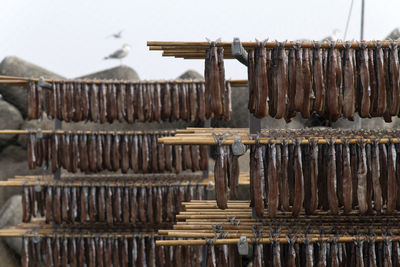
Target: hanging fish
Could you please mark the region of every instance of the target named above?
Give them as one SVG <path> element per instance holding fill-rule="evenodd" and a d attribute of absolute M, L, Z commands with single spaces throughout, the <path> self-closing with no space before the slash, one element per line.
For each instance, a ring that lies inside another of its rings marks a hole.
<path fill-rule="evenodd" d="M 80 166 L 80 170 L 83 172 L 85 172 L 89 170 L 89 163 L 88 152 L 87 135 L 83 133 L 80 135 L 79 142 L 79 154 Z M 55 138 L 58 135 L 54 135 Z M 53 145 L 52 148 L 53 149 L 54 149 Z M 51 156 L 54 157 L 54 156 L 55 155 Z"/>
<path fill-rule="evenodd" d="M 361 100 L 359 106 L 359 114 L 361 118 L 366 118 L 370 116 L 371 94 L 370 80 L 369 71 L 369 67 L 368 63 L 369 59 L 367 44 L 364 42 L 360 43 L 359 56 L 359 62 L 358 66 L 359 80 L 358 84 L 360 89 L 359 90 L 360 97 L 358 98 Z"/>
<path fill-rule="evenodd" d="M 120 82 L 118 86 L 117 97 L 117 115 L 118 121 L 122 123 L 125 122 L 127 108 L 126 105 L 126 86 L 124 83 Z"/>
<path fill-rule="evenodd" d="M 127 135 L 125 133 L 121 138 L 121 143 L 120 148 L 121 152 L 121 172 L 123 173 L 127 173 L 129 169 L 129 140 Z"/>
<path fill-rule="evenodd" d="M 172 113 L 171 120 L 177 120 L 181 119 L 181 115 L 180 117 L 181 112 L 180 109 L 181 109 L 180 98 L 180 93 L 177 82 L 176 84 L 175 82 L 171 87 L 172 87 L 172 93 L 171 100 L 172 107 L 171 105 Z"/>
<path fill-rule="evenodd" d="M 154 207 L 153 202 L 154 204 L 155 200 L 153 196 L 153 192 L 152 185 L 149 185 L 147 188 L 147 208 L 147 221 L 150 225 L 154 225 L 154 215 L 153 210 L 154 212 Z"/>
<path fill-rule="evenodd" d="M 113 191 L 111 187 L 109 186 L 107 186 L 106 191 L 105 201 L 106 207 L 106 220 L 108 225 L 111 226 L 112 226 L 114 221 L 113 212 Z"/>
<path fill-rule="evenodd" d="M 157 137 L 155 133 L 152 133 L 151 138 L 151 172 L 158 172 L 158 152 Z"/>
<path fill-rule="evenodd" d="M 389 68 L 388 66 L 390 85 L 390 89 L 391 95 L 387 98 L 390 98 L 392 102 L 390 108 L 390 114 L 391 116 L 395 116 L 399 114 L 400 105 L 400 101 L 399 74 L 399 70 L 398 47 L 398 43 L 396 42 L 391 42 L 389 45 Z"/>
<path fill-rule="evenodd" d="M 28 153 L 28 165 L 29 169 L 34 169 L 36 168 L 36 164 L 37 158 L 36 160 L 35 146 L 37 142 L 36 136 L 37 135 L 32 132 L 29 133 L 27 149 Z"/>
<path fill-rule="evenodd" d="M 386 90 L 384 72 L 384 58 L 382 46 L 382 43 L 376 41 L 375 46 L 375 59 L 374 57 L 375 69 L 376 81 L 377 93 L 376 112 L 376 116 L 383 116 L 384 113 L 386 109 Z"/>
<path fill-rule="evenodd" d="M 137 85 L 136 83 L 135 91 L 136 89 L 136 94 L 135 98 L 138 99 L 134 102 L 136 103 L 135 108 L 137 118 L 140 122 L 144 122 L 145 121 L 144 106 L 144 86 L 140 81 Z"/>
<path fill-rule="evenodd" d="M 88 148 L 88 154 L 89 164 L 89 168 L 91 172 L 97 172 L 96 153 L 97 144 L 96 139 L 96 135 L 93 133 L 89 135 Z"/>
<path fill-rule="evenodd" d="M 295 87 L 295 94 L 294 103 L 295 111 L 301 111 L 303 110 L 304 98 L 304 84 L 303 69 L 303 65 L 302 61 L 303 57 L 302 55 L 303 51 L 300 44 L 297 44 L 292 47 L 295 49 L 295 75 Z"/>
<path fill-rule="evenodd" d="M 357 193 L 358 203 L 361 215 L 366 213 L 368 209 L 367 198 L 367 167 L 366 156 L 365 143 L 359 143 L 361 149 L 359 162 L 357 174 L 358 178 L 358 182 Z"/>
<path fill-rule="evenodd" d="M 314 102 L 313 105 L 313 110 L 317 113 L 321 115 L 323 114 L 325 102 L 324 103 L 325 93 L 324 74 L 323 70 L 322 61 L 321 42 L 314 42 L 313 45 L 314 47 L 312 56 L 313 60 L 312 65 L 312 82 L 313 80 L 312 86 L 315 96 Z"/>
<path fill-rule="evenodd" d="M 350 120 L 354 120 L 353 116 L 354 116 L 356 100 L 356 93 L 354 85 L 355 81 L 355 76 L 353 64 L 356 64 L 352 60 L 351 52 L 352 54 L 353 50 L 351 47 L 351 43 L 346 41 L 345 46 L 344 54 L 343 79 L 343 116 Z"/>
<path fill-rule="evenodd" d="M 182 170 L 182 146 L 180 145 L 174 145 L 174 165 L 175 171 L 176 173 L 180 173 Z"/>
<path fill-rule="evenodd" d="M 326 95 L 325 102 L 327 106 L 326 112 L 330 121 L 335 122 L 338 118 L 340 114 L 339 111 L 339 89 L 337 85 L 337 81 L 340 77 L 337 77 L 337 68 L 338 64 L 337 59 L 337 51 L 335 48 L 335 44 L 331 42 L 328 54 L 327 77 L 327 82 Z"/>
<path fill-rule="evenodd" d="M 221 86 L 220 79 L 221 79 L 220 75 L 221 73 L 219 67 L 219 61 L 218 48 L 215 43 L 212 43 L 210 49 L 210 57 L 211 62 L 209 71 L 210 79 L 210 92 L 212 96 L 211 101 L 211 109 L 215 115 L 217 117 L 221 115 L 223 111 L 222 102 L 221 88 L 219 87 Z"/>
<path fill-rule="evenodd" d="M 289 195 L 288 174 L 288 144 L 287 140 L 282 140 L 281 157 L 282 157 L 281 164 L 281 171 L 279 177 L 281 177 L 280 180 L 280 186 L 279 190 L 280 194 L 279 193 L 280 198 L 281 208 L 284 211 L 289 211 Z"/>
<path fill-rule="evenodd" d="M 279 185 L 277 169 L 276 150 L 276 144 L 274 143 L 270 143 L 269 146 L 269 152 L 268 179 L 268 215 L 272 218 L 276 216 L 277 208 L 278 210 L 279 200 Z M 262 159 L 262 154 L 258 156 Z"/>
<path fill-rule="evenodd" d="M 164 144 L 160 143 L 157 143 L 157 152 L 158 150 L 157 156 L 158 168 L 159 172 L 163 172 L 165 169 L 165 162 L 166 164 L 165 155 L 166 157 L 165 153 Z M 160 138 L 164 135 L 160 134 L 156 136 L 156 140 L 157 142 L 159 137 Z M 169 157 L 171 156 L 170 154 Z"/>
<path fill-rule="evenodd" d="M 36 119 L 38 106 L 37 105 L 38 100 L 36 84 L 34 81 L 29 81 L 28 84 L 28 102 L 27 115 L 27 119 L 30 120 Z"/>
<path fill-rule="evenodd" d="M 132 186 L 130 190 L 130 219 L 131 223 L 135 225 L 137 220 L 138 209 L 137 194 L 137 188 L 136 186 Z"/>
<path fill-rule="evenodd" d="M 312 142 L 311 140 L 311 160 L 310 181 L 310 194 L 309 198 L 310 200 L 308 208 L 306 208 L 306 212 L 308 209 L 308 214 L 313 214 L 316 210 L 318 207 L 318 183 L 317 185 L 318 177 L 318 144 L 317 140 L 313 140 Z"/>
<path fill-rule="evenodd" d="M 113 189 L 113 209 L 114 221 L 117 222 L 121 222 L 122 220 L 121 216 L 122 214 L 122 191 L 120 186 L 118 185 L 116 185 Z"/>
<path fill-rule="evenodd" d="M 142 152 L 141 156 L 142 162 L 142 170 L 144 173 L 149 171 L 150 152 L 149 150 L 150 148 L 148 139 L 147 134 L 143 134 L 142 136 L 141 134 L 141 146 Z"/>
<path fill-rule="evenodd" d="M 315 97 L 312 88 L 312 78 L 311 73 L 312 73 L 310 61 L 310 50 L 307 48 L 303 48 L 303 50 L 302 57 L 303 55 L 302 61 L 303 67 L 302 65 L 303 77 L 303 94 L 304 92 L 303 99 L 303 103 L 301 111 L 302 116 L 305 118 L 309 118 L 311 115 L 310 111 L 312 111 L 312 103 L 311 99 Z"/>
<path fill-rule="evenodd" d="M 119 170 L 120 166 L 120 138 L 119 134 L 114 134 L 113 137 L 113 141 L 111 147 L 111 155 L 112 167 L 113 171 L 115 171 Z"/>
<path fill-rule="evenodd" d="M 72 173 L 76 173 L 78 171 L 79 159 L 79 138 L 77 134 L 73 134 L 70 142 L 72 143 L 71 150 L 71 169 Z"/>
<path fill-rule="evenodd" d="M 46 188 L 45 201 L 45 211 L 46 209 L 45 215 L 45 219 L 46 223 L 49 223 L 53 221 L 53 214 L 52 210 L 53 198 L 53 191 L 51 186 L 47 186 Z M 22 204 L 24 207 L 23 201 Z"/>
<path fill-rule="evenodd" d="M 295 104 L 296 88 L 296 51 L 293 47 L 289 49 L 288 54 L 287 72 L 288 74 L 288 87 L 287 98 L 288 96 L 287 105 L 287 117 L 286 121 L 289 122 L 290 118 L 293 118 L 296 114 Z"/>
<path fill-rule="evenodd" d="M 147 207 L 146 202 L 147 204 L 147 196 L 146 187 L 142 185 L 140 189 L 139 199 L 138 203 L 139 211 L 139 218 L 142 223 L 146 223 L 147 221 L 147 212 L 146 214 Z"/>
<path fill-rule="evenodd" d="M 267 116 L 269 107 L 268 106 L 268 94 L 269 96 L 268 80 L 267 57 L 267 51 L 265 47 L 266 42 L 258 42 L 258 45 L 256 49 L 255 66 L 255 89 L 256 109 L 254 115 L 258 118 L 262 118 Z"/>
<path fill-rule="evenodd" d="M 387 164 L 388 168 L 387 173 L 388 174 L 387 181 L 388 186 L 387 189 L 387 205 L 386 214 L 391 215 L 394 211 L 396 209 L 397 191 L 396 170 L 396 161 L 397 155 L 395 146 L 393 142 L 390 142 L 388 146 Z"/>
<path fill-rule="evenodd" d="M 69 212 L 70 206 L 70 188 L 65 186 L 63 188 L 62 186 L 61 199 L 61 217 L 63 222 L 69 222 L 70 220 Z"/>
<path fill-rule="evenodd" d="M 343 196 L 344 212 L 346 213 L 350 213 L 352 209 L 353 196 L 352 187 L 352 180 L 351 167 L 350 156 L 351 158 L 350 151 L 349 142 L 345 141 L 344 145 L 343 158 L 343 176 L 342 181 L 343 187 L 342 192 L 343 190 Z"/>
<path fill-rule="evenodd" d="M 107 111 L 107 118 L 108 122 L 112 123 L 113 121 L 117 119 L 118 114 L 117 101 L 117 91 L 116 86 L 114 83 L 110 82 L 107 86 Z"/>
<path fill-rule="evenodd" d="M 130 167 L 133 171 L 134 173 L 138 173 L 139 171 L 139 159 L 140 153 L 138 145 L 138 136 L 135 134 L 129 136 L 129 153 Z"/>
<path fill-rule="evenodd" d="M 168 82 L 161 84 L 161 99 L 162 103 L 161 108 L 161 119 L 164 121 L 169 121 L 171 116 L 172 103 L 171 102 L 171 88 L 169 83 Z"/>
<path fill-rule="evenodd" d="M 294 155 L 294 173 L 295 177 L 293 178 L 295 179 L 294 186 L 294 200 L 292 210 L 292 216 L 297 217 L 300 212 L 301 208 L 303 204 L 304 196 L 304 180 L 302 166 L 302 160 L 301 145 L 299 140 L 296 140 L 296 143 Z"/>
<path fill-rule="evenodd" d="M 256 94 L 255 65 L 255 51 L 252 49 L 248 51 L 248 79 L 249 97 L 248 108 L 250 112 L 254 114 L 256 110 Z M 207 107 L 207 98 L 206 100 L 206 109 Z"/>

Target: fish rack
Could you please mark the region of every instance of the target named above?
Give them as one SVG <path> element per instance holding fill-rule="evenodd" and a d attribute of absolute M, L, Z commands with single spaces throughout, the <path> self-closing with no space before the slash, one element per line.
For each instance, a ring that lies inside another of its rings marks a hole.
<path fill-rule="evenodd" d="M 157 137 L 191 132 L 192 130 L 123 131 L 61 130 L 61 121 L 91 121 L 99 123 L 116 121 L 132 123 L 138 122 L 187 120 L 193 122 L 204 121 L 214 116 L 211 112 L 204 116 L 203 81 L 193 80 L 147 81 L 138 82 L 117 80 L 108 81 L 76 80 L 54 80 L 8 76 L 0 76 L 0 83 L 26 87 L 28 95 L 28 119 L 39 119 L 45 115 L 56 122 L 55 130 L 1 130 L 0 134 L 11 135 L 27 135 L 27 157 L 30 170 L 41 167 L 52 170 L 55 175 L 19 176 L 1 182 L 0 186 L 22 187 L 23 224 L 13 228 L 0 229 L 0 236 L 23 237 L 22 266 L 36 266 L 40 260 L 48 267 L 61 261 L 72 266 L 83 266 L 83 261 L 89 266 L 100 265 L 111 266 L 107 260 L 95 259 L 93 255 L 106 254 L 97 242 L 113 242 L 113 265 L 119 267 L 118 259 L 125 266 L 142 265 L 161 266 L 184 261 L 187 266 L 199 266 L 202 261 L 202 248 L 155 248 L 155 231 L 171 227 L 179 210 L 179 202 L 207 198 L 208 192 L 213 189 L 213 175 L 208 175 L 208 146 L 170 146 L 157 143 Z M 72 262 L 76 252 L 73 244 L 80 240 L 80 246 L 89 247 L 88 255 L 79 256 L 80 263 Z M 226 82 L 226 99 L 230 99 L 230 86 L 245 86 L 247 81 Z M 161 100 L 161 92 L 170 93 L 169 88 L 173 88 L 172 97 Z M 44 251 L 28 249 L 40 243 Z M 71 244 L 60 252 L 59 242 Z M 125 239 L 129 239 L 129 254 L 122 254 L 127 248 Z M 145 91 L 146 102 L 135 101 L 136 95 L 140 101 Z M 124 174 L 99 174 L 105 170 Z M 59 175 L 61 167 L 71 174 Z M 136 243 L 142 242 L 136 250 L 132 246 Z M 248 176 L 244 175 L 244 183 L 248 183 Z M 225 117 L 231 111 L 226 108 Z M 227 108 L 231 102 L 225 102 Z M 65 260 L 65 254 L 71 255 Z M 177 114 L 176 107 L 181 107 Z"/>
<path fill-rule="evenodd" d="M 162 51 L 162 56 L 171 56 L 177 58 L 205 60 L 206 86 L 218 96 L 221 89 L 221 83 L 216 82 L 223 74 L 223 59 L 236 59 L 248 68 L 249 104 L 249 129 L 200 130 L 189 133 L 178 133 L 174 136 L 160 138 L 159 142 L 165 144 L 197 144 L 217 146 L 217 157 L 214 168 L 216 176 L 216 201 L 193 201 L 183 204 L 186 209 L 177 215 L 178 220 L 172 230 L 159 230 L 160 235 L 185 238 L 190 240 L 157 240 L 157 246 L 207 245 L 208 266 L 231 265 L 225 258 L 234 258 L 235 263 L 240 262 L 236 251 L 248 256 L 248 248 L 253 247 L 253 266 L 319 266 L 400 265 L 399 252 L 391 252 L 399 249 L 398 206 L 398 182 L 400 146 L 398 130 L 334 130 L 330 129 L 304 130 L 262 130 L 260 120 L 265 117 L 284 118 L 288 123 L 298 112 L 306 119 L 317 114 L 332 123 L 342 116 L 352 121 L 356 112 L 362 118 L 379 117 L 388 122 L 399 113 L 399 74 L 398 41 L 328 42 L 241 42 L 237 37 L 232 42 L 179 42 L 149 41 L 147 45 L 151 51 Z M 232 159 L 243 154 L 246 150 L 250 150 L 250 202 L 229 200 L 229 191 L 233 189 L 231 165 Z"/>

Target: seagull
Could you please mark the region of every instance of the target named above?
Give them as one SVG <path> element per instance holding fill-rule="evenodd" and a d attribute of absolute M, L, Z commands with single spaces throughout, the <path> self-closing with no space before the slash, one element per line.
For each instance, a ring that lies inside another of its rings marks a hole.
<path fill-rule="evenodd" d="M 323 39 L 321 40 L 324 41 L 337 41 L 338 37 L 339 37 L 340 31 L 339 29 L 334 29 L 331 35 L 326 37 Z"/>
<path fill-rule="evenodd" d="M 119 39 L 123 36 L 122 35 L 123 30 L 122 30 L 118 32 L 110 35 L 106 37 L 108 38 L 113 37 L 117 39 Z"/>
<path fill-rule="evenodd" d="M 126 57 L 129 53 L 131 49 L 131 46 L 128 44 L 124 44 L 121 49 L 119 49 L 114 52 L 108 56 L 103 58 L 105 59 L 103 60 L 112 59 L 120 59 L 121 66 L 122 64 L 122 58 Z"/>

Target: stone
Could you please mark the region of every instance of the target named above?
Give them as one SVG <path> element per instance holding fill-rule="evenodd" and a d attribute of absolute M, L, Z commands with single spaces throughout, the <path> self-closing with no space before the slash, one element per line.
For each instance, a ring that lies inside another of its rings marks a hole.
<path fill-rule="evenodd" d="M 188 70 L 185 72 L 176 79 L 180 79 L 183 80 L 187 79 L 191 79 L 204 80 L 204 79 L 203 75 L 202 75 L 196 71 L 194 70 Z"/>
<path fill-rule="evenodd" d="M 90 74 L 79 77 L 76 79 L 116 79 L 125 80 L 136 81 L 140 80 L 139 76 L 135 70 L 128 66 L 122 65 L 123 66 L 118 66 L 113 68 L 104 70 Z"/>
<path fill-rule="evenodd" d="M 0 258 L 1 266 L 14 267 L 20 267 L 21 265 L 19 257 L 9 248 L 7 246 L 4 241 L 0 241 Z"/>
<path fill-rule="evenodd" d="M 396 28 L 390 32 L 391 33 L 387 36 L 386 36 L 385 40 L 398 40 L 400 37 L 400 28 L 398 28 L 400 27 Z"/>
<path fill-rule="evenodd" d="M 41 76 L 51 79 L 63 79 L 63 77 L 59 75 L 36 65 L 14 56 L 9 56 L 4 58 L 0 65 L 0 75 L 6 75 L 24 77 L 32 77 L 37 78 Z M 0 85 L 0 93 L 3 97 L 3 99 L 12 104 L 20 111 L 23 117 L 27 117 L 27 92 L 26 88 L 15 86 L 6 86 Z"/>
<path fill-rule="evenodd" d="M 9 103 L 3 100 L 0 100 L 0 130 L 7 129 L 19 129 L 23 122 L 22 114 L 18 111 L 19 110 Z M 3 134 L 4 135 L 0 135 L 0 148 L 6 146 L 12 140 L 16 138 L 16 135 L 8 134 L 7 135 Z"/>
<path fill-rule="evenodd" d="M 14 195 L 7 200 L 2 207 L 0 211 L 0 228 L 3 228 L 12 226 L 16 226 L 22 222 L 22 199 L 21 195 Z M 4 238 L 5 243 L 16 253 L 20 256 L 21 250 L 21 238 Z"/>

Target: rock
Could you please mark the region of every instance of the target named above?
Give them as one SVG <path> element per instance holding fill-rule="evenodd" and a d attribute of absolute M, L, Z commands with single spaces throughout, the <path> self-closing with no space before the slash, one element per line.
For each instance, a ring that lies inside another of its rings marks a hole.
<path fill-rule="evenodd" d="M 45 113 L 41 121 L 37 120 L 32 120 L 28 121 L 28 120 L 23 121 L 23 122 L 20 128 L 26 130 L 36 130 L 40 129 L 45 130 L 53 130 L 55 125 L 55 124 L 54 120 L 50 120 L 48 119 L 46 114 Z M 26 149 L 27 145 L 28 135 L 22 135 L 22 134 L 17 136 L 17 144 L 21 146 L 25 149 Z"/>
<path fill-rule="evenodd" d="M 7 129 L 19 129 L 22 123 L 23 123 L 23 119 L 21 113 L 18 111 L 19 110 L 9 103 L 3 100 L 0 100 L 0 130 Z M 15 139 L 16 135 L 10 135 L 6 134 L 8 135 L 0 135 L 0 148 L 6 146 L 11 140 Z"/>
<path fill-rule="evenodd" d="M 17 57 L 13 56 L 5 57 L 0 64 L 0 75 L 7 75 L 25 77 L 33 77 L 37 78 L 41 76 L 52 79 L 63 79 L 63 77 L 31 63 Z M 23 117 L 27 117 L 27 93 L 26 88 L 23 88 L 15 86 L 4 86 L 0 85 L 0 92 L 3 96 L 3 99 L 12 104 L 22 113 Z"/>
<path fill-rule="evenodd" d="M 15 195 L 10 197 L 7 201 L 2 207 L 0 211 L 0 228 L 3 228 L 12 226 L 16 226 L 22 222 L 22 199 L 21 195 Z M 5 243 L 15 252 L 20 256 L 21 250 L 21 238 L 4 238 Z"/>
<path fill-rule="evenodd" d="M 204 79 L 203 75 L 202 75 L 196 71 L 194 70 L 189 70 L 185 72 L 176 79 L 183 79 L 181 80 L 190 79 L 204 80 Z"/>
<path fill-rule="evenodd" d="M 24 147 L 22 147 L 15 145 L 10 145 L 8 146 L 2 150 L 1 155 L 1 156 L 5 156 L 10 160 L 14 161 L 15 162 L 26 162 L 27 158 L 27 152 Z"/>
<path fill-rule="evenodd" d="M 108 69 L 94 73 L 82 76 L 76 79 L 112 79 L 131 80 L 135 81 L 140 80 L 140 79 L 136 71 L 130 67 L 128 66 L 120 66 L 109 69 Z"/>
<path fill-rule="evenodd" d="M 20 261 L 17 255 L 9 248 L 7 246 L 3 241 L 0 241 L 0 258 L 1 266 L 14 267 L 20 267 L 21 265 Z"/>

